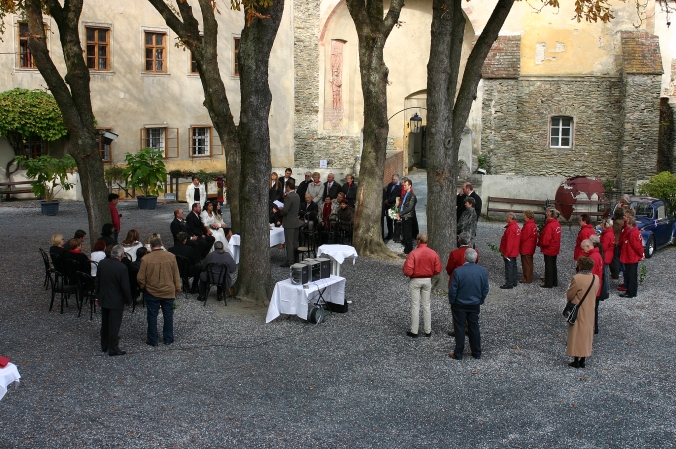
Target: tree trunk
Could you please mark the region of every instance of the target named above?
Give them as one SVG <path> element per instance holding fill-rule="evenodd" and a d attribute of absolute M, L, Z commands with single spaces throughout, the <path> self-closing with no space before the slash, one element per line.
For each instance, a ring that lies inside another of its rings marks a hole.
<path fill-rule="evenodd" d="M 457 245 L 456 184 L 458 173 L 458 154 L 463 130 L 476 94 L 483 64 L 515 0 L 499 0 L 490 18 L 473 48 L 467 61 L 460 86 L 457 85 L 465 24 L 461 6 L 462 0 L 433 0 L 433 14 L 430 55 L 428 66 L 428 120 L 427 127 L 428 149 L 427 159 L 428 203 L 436 206 L 427 209 L 429 246 L 438 252 L 443 262 Z M 440 276 L 435 277 L 433 285 L 446 287 L 448 278 L 443 271 Z"/>
<path fill-rule="evenodd" d="M 390 32 L 398 20 L 404 0 L 392 0 L 387 15 L 383 18 L 383 1 L 347 0 L 348 9 L 357 29 L 359 44 L 359 56 L 361 80 L 364 103 L 363 147 L 360 171 L 360 182 L 357 195 L 359 205 L 355 214 L 354 245 L 360 256 L 391 258 L 395 255 L 383 244 L 381 227 L 383 176 L 389 128 L 387 114 L 387 87 L 389 70 L 384 62 L 383 49 Z"/>
<path fill-rule="evenodd" d="M 218 23 L 211 0 L 199 0 L 200 9 L 202 14 L 202 34 L 200 30 L 200 25 L 193 15 L 192 8 L 187 1 L 177 2 L 178 9 L 183 20 L 180 19 L 164 0 L 149 0 L 150 4 L 161 14 L 167 24 L 179 37 L 181 41 L 192 53 L 196 61 L 205 96 L 204 105 L 208 111 L 213 125 L 220 138 L 224 151 L 226 162 L 226 181 L 228 188 L 228 194 L 227 198 L 231 213 L 231 226 L 235 232 L 241 232 L 241 220 L 239 203 L 240 169 L 241 150 L 237 132 L 229 102 L 218 64 Z"/>
<path fill-rule="evenodd" d="M 89 71 L 85 63 L 79 36 L 79 20 L 82 8 L 82 0 L 65 0 L 63 7 L 57 0 L 49 0 L 44 2 L 59 29 L 60 39 L 67 70 L 65 80 L 60 75 L 50 56 L 46 43 L 41 0 L 26 0 L 25 5 L 27 19 L 30 32 L 29 44 L 36 66 L 45 80 L 61 111 L 64 123 L 69 133 L 70 153 L 77 163 L 84 201 L 88 217 L 90 242 L 92 246 L 99 235 L 103 224 L 112 222 L 107 200 L 108 190 L 104 180 L 103 163 L 99 155 L 90 95 L 90 82 Z"/>
<path fill-rule="evenodd" d="M 284 8 L 284 0 L 275 0 L 270 7 L 258 11 L 264 15 L 270 15 L 267 19 L 254 18 L 242 29 L 239 57 L 241 100 L 241 108 L 239 132 L 241 151 L 240 209 L 246 213 L 242 213 L 240 273 L 235 286 L 237 296 L 260 302 L 268 301 L 272 292 L 272 286 L 270 274 L 270 256 L 268 214 L 268 181 L 271 168 L 270 154 L 269 115 L 272 97 L 268 81 L 269 58 L 271 49 L 275 39 Z"/>

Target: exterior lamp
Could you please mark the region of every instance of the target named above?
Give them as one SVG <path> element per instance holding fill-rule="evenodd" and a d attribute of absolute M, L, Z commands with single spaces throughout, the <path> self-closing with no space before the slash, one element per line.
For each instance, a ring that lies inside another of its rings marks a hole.
<path fill-rule="evenodd" d="M 422 124 L 422 119 L 416 112 L 410 119 L 410 133 L 416 134 L 420 133 L 421 128 Z"/>

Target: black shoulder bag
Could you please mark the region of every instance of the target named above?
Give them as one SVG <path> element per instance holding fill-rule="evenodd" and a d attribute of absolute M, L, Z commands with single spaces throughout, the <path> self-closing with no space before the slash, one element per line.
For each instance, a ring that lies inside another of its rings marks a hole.
<path fill-rule="evenodd" d="M 592 281 L 587 291 L 578 304 L 574 304 L 572 301 L 567 303 L 564 309 L 562 314 L 568 323 L 572 325 L 575 324 L 577 317 L 579 308 L 581 307 L 583 303 L 591 289 L 594 283 L 595 278 L 593 274 Z"/>

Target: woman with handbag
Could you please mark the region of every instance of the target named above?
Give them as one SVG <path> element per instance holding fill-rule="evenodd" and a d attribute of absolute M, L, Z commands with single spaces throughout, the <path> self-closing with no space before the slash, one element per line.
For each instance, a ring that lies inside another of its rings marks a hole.
<path fill-rule="evenodd" d="M 578 258 L 577 264 L 579 271 L 571 280 L 567 293 L 568 309 L 570 305 L 577 306 L 577 310 L 572 313 L 577 315 L 575 320 L 568 319 L 569 323 L 566 354 L 575 358 L 568 365 L 575 368 L 585 368 L 585 358 L 591 356 L 594 332 L 595 310 L 595 300 L 600 285 L 598 277 L 591 273 L 595 262 L 589 257 L 582 256 Z"/>

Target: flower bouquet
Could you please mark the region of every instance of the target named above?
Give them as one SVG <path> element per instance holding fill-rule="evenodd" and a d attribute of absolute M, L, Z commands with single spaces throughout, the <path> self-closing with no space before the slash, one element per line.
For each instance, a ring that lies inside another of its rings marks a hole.
<path fill-rule="evenodd" d="M 397 219 L 398 209 L 399 208 L 395 205 L 388 209 L 387 214 L 390 219 L 395 220 Z"/>
<path fill-rule="evenodd" d="M 220 228 L 221 226 L 221 225 L 217 223 L 214 223 L 210 224 L 210 226 L 211 228 L 216 230 Z"/>

